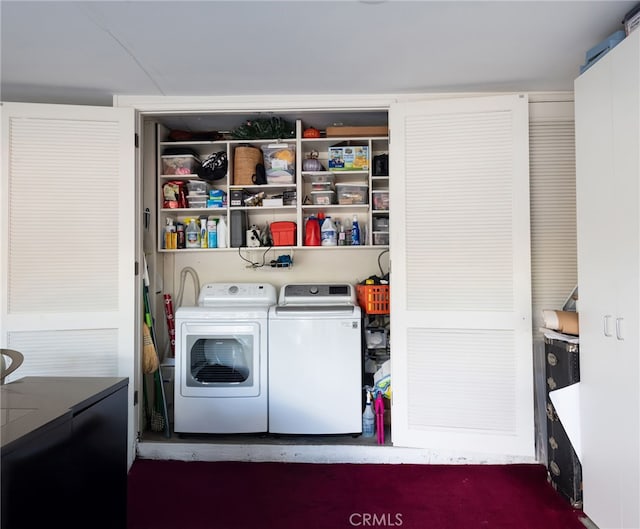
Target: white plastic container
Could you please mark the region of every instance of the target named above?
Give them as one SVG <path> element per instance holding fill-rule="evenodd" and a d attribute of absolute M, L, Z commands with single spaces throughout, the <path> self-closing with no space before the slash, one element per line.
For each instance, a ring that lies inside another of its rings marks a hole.
<path fill-rule="evenodd" d="M 165 175 L 187 175 L 196 174 L 200 166 L 200 160 L 193 155 L 162 155 L 163 173 Z"/>
<path fill-rule="evenodd" d="M 336 203 L 336 193 L 332 189 L 327 191 L 311 191 L 311 196 L 312 204 L 317 205 L 330 205 Z"/>
<path fill-rule="evenodd" d="M 220 218 L 217 224 L 217 248 L 227 248 L 227 227 L 225 222 L 224 217 L 220 217 Z"/>
<path fill-rule="evenodd" d="M 337 236 L 336 227 L 334 223 L 332 222 L 331 217 L 326 217 L 321 227 L 321 246 L 337 246 Z"/>
<path fill-rule="evenodd" d="M 368 204 L 368 185 L 362 184 L 342 183 L 338 183 L 335 185 L 337 193 L 338 204 L 345 205 L 364 204 Z"/>

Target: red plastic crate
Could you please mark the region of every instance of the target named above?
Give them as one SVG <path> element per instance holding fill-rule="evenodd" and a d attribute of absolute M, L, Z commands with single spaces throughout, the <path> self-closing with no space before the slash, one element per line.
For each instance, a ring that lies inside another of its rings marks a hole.
<path fill-rule="evenodd" d="M 289 221 L 280 221 L 271 223 L 270 228 L 273 241 L 273 246 L 294 246 L 296 243 L 296 223 Z"/>
<path fill-rule="evenodd" d="M 389 285 L 356 285 L 356 290 L 359 306 L 368 314 L 390 314 L 389 291 Z"/>

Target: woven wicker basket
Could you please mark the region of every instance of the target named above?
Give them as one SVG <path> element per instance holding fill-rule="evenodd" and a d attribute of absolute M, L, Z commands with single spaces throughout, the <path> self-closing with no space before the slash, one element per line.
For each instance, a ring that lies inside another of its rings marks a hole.
<path fill-rule="evenodd" d="M 234 185 L 251 185 L 253 182 L 252 178 L 256 171 L 256 165 L 259 163 L 263 163 L 263 158 L 262 151 L 258 148 L 250 146 L 236 146 L 234 153 L 234 159 L 233 182 Z"/>

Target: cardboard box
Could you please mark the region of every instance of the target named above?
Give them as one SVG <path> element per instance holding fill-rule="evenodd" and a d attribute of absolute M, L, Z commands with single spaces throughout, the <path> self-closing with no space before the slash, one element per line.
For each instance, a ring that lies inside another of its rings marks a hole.
<path fill-rule="evenodd" d="M 281 197 L 279 198 L 267 198 L 263 199 L 262 204 L 263 207 L 279 207 L 283 206 L 283 198 Z"/>
<path fill-rule="evenodd" d="M 369 167 L 369 150 L 368 146 L 342 146 L 338 147 L 330 147 L 328 157 L 328 166 L 330 171 L 336 171 L 340 170 L 349 171 L 368 171 Z"/>
<path fill-rule="evenodd" d="M 640 4 L 639 4 L 626 14 L 622 22 L 624 23 L 625 32 L 627 36 L 639 26 L 640 26 Z"/>
<path fill-rule="evenodd" d="M 372 136 L 388 136 L 388 125 L 383 125 L 381 126 L 332 126 L 326 128 L 326 137 L 348 137 L 361 136 L 365 137 Z"/>

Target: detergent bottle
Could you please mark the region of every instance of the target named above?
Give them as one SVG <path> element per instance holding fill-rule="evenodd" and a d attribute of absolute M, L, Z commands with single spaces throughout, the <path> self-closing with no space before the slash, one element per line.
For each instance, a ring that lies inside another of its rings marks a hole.
<path fill-rule="evenodd" d="M 193 219 L 189 219 L 189 223 L 185 231 L 186 239 L 186 248 L 200 248 L 200 231 L 196 224 L 196 219 L 192 218 Z"/>
<path fill-rule="evenodd" d="M 321 244 L 320 233 L 320 225 L 318 219 L 312 215 L 307 220 L 305 227 L 305 246 L 318 246 Z"/>
<path fill-rule="evenodd" d="M 352 223 L 351 240 L 351 245 L 360 245 L 361 243 L 361 237 L 359 225 L 357 217 L 358 216 L 354 214 Z"/>
<path fill-rule="evenodd" d="M 217 248 L 227 248 L 227 227 L 225 222 L 224 217 L 220 217 L 217 223 Z"/>
<path fill-rule="evenodd" d="M 373 437 L 375 432 L 375 416 L 372 408 L 371 395 L 367 390 L 367 399 L 365 409 L 363 414 L 362 423 L 362 433 L 363 437 Z"/>
<path fill-rule="evenodd" d="M 336 228 L 333 222 L 329 216 L 324 219 L 321 229 L 321 246 L 337 246 L 337 235 Z"/>

